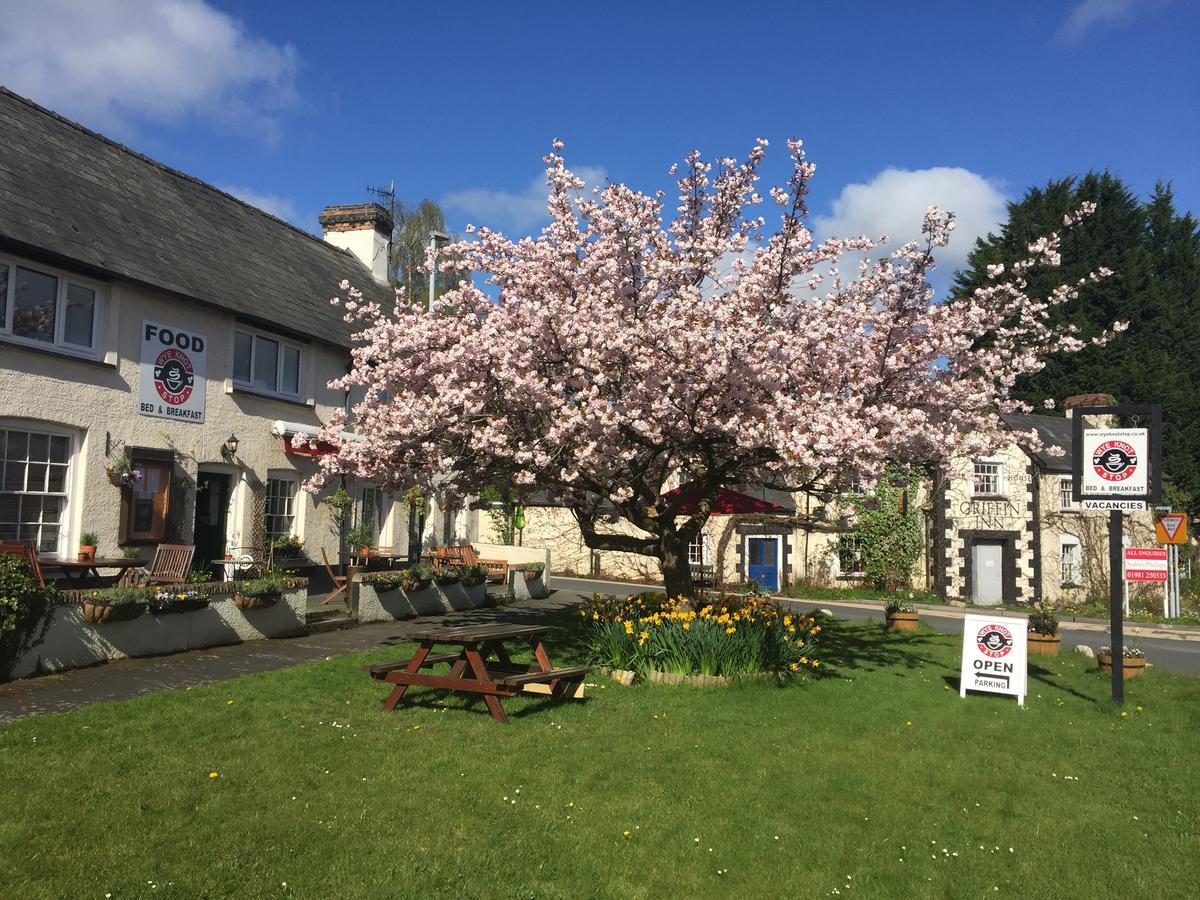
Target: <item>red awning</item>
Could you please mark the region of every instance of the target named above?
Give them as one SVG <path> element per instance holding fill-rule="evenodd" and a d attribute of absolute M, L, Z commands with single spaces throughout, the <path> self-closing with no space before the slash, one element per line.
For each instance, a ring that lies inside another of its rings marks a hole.
<path fill-rule="evenodd" d="M 790 511 L 775 503 L 727 488 L 719 488 L 710 513 L 721 515 L 763 513 L 788 514 Z M 683 494 L 684 500 L 678 512 L 681 515 L 692 515 L 696 510 L 700 497 L 698 490 L 689 485 L 685 485 L 663 494 L 663 498 L 671 502 Z"/>
<path fill-rule="evenodd" d="M 305 445 L 300 446 L 293 443 L 293 436 L 288 435 L 283 438 L 284 453 L 314 457 L 336 454 L 337 450 L 331 445 L 325 442 L 309 440 Z"/>

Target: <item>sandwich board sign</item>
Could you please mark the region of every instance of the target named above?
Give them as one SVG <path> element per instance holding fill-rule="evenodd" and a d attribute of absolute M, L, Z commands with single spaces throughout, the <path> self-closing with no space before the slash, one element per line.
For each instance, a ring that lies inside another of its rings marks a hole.
<path fill-rule="evenodd" d="M 960 677 L 960 696 L 965 698 L 968 690 L 1017 696 L 1019 706 L 1023 706 L 1027 688 L 1027 618 L 1001 617 L 968 614 L 964 618 L 962 658 Z"/>
<path fill-rule="evenodd" d="M 1161 513 L 1156 518 L 1156 543 L 1161 544 L 1187 544 L 1188 540 L 1187 515 L 1183 513 Z"/>

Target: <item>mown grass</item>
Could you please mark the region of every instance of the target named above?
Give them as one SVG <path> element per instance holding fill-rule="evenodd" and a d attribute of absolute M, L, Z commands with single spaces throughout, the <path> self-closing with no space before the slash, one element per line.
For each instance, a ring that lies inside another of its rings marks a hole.
<path fill-rule="evenodd" d="M 648 685 L 624 688 L 599 680 L 586 702 L 556 707 L 528 697 L 507 701 L 511 726 L 494 725 L 481 705 L 413 691 L 414 703 L 387 715 L 377 708 L 387 690 L 360 671 L 362 663 L 406 656 L 404 646 L 0 726 L 0 896 L 5 897 L 743 897 L 977 897 L 1194 896 L 1200 814 L 1195 737 L 1200 721 L 1200 681 L 1153 670 L 1129 684 L 1125 719 L 1107 704 L 1108 680 L 1075 653 L 1033 666 L 1027 709 L 1001 697 L 956 695 L 958 639 L 923 631 L 911 636 L 888 635 L 877 624 L 831 622 L 823 635 L 824 674 L 803 685 L 747 684 L 718 690 Z M 557 662 L 578 653 L 575 633 L 564 629 L 549 641 Z"/>

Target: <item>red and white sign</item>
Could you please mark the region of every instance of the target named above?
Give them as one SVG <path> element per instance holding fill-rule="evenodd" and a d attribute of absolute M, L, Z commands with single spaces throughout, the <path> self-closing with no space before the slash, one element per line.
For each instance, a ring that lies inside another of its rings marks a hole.
<path fill-rule="evenodd" d="M 1163 548 L 1144 548 L 1126 547 L 1124 551 L 1124 576 L 1126 581 L 1139 582 L 1154 582 L 1165 583 L 1168 579 L 1167 550 Z"/>
<path fill-rule="evenodd" d="M 966 697 L 968 690 L 1017 696 L 1020 706 L 1027 691 L 1027 641 L 1028 619 L 1021 617 L 999 617 L 968 614 L 964 618 L 963 644 L 960 672 L 960 696 Z"/>
<path fill-rule="evenodd" d="M 1183 513 L 1164 513 L 1157 516 L 1156 521 L 1156 541 L 1160 544 L 1184 544 L 1188 543 L 1187 532 L 1187 515 Z"/>
<path fill-rule="evenodd" d="M 1084 428 L 1083 433 L 1083 473 L 1081 493 L 1084 497 L 1103 498 L 1144 498 L 1148 489 L 1146 458 L 1148 454 L 1148 429 L 1141 428 L 1111 429 L 1098 429 Z"/>

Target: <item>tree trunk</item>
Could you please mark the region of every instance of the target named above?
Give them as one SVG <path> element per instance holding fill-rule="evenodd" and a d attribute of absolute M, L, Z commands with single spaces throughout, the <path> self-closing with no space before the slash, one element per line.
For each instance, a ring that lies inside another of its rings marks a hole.
<path fill-rule="evenodd" d="M 672 598 L 683 597 L 691 600 L 697 595 L 693 584 L 686 543 L 664 537 L 660 562 L 666 594 Z"/>

